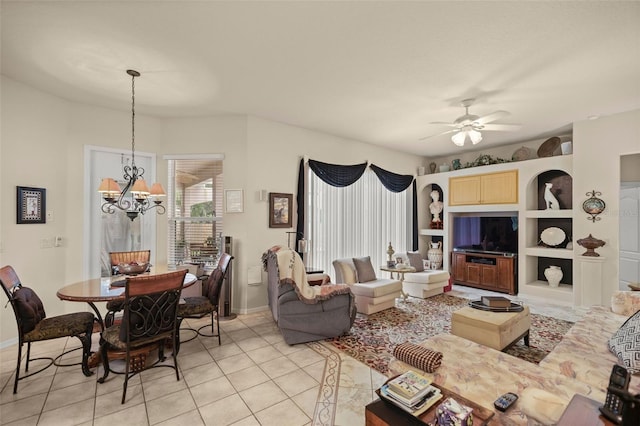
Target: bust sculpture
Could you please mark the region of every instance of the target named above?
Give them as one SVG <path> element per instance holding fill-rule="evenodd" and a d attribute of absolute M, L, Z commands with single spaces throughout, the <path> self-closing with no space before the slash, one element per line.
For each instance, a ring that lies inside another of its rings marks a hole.
<path fill-rule="evenodd" d="M 441 222 L 440 215 L 443 209 L 443 203 L 439 199 L 439 193 L 437 190 L 433 190 L 430 195 L 432 199 L 432 203 L 429 205 L 429 209 L 433 217 L 432 222 Z"/>

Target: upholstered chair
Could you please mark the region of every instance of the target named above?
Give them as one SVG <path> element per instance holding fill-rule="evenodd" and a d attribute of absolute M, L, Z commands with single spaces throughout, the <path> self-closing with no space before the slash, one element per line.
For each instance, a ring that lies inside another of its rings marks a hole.
<path fill-rule="evenodd" d="M 0 271 L 0 281 L 12 307 L 15 315 L 18 332 L 18 353 L 13 392 L 17 394 L 18 381 L 42 371 L 52 365 L 61 366 L 69 366 L 69 364 L 60 364 L 58 361 L 66 352 L 54 359 L 46 357 L 31 358 L 31 345 L 35 342 L 65 337 L 76 337 L 82 342 L 82 359 L 81 364 L 83 373 L 88 377 L 92 374 L 87 365 L 91 347 L 91 338 L 94 322 L 94 314 L 87 312 L 72 313 L 51 317 L 47 317 L 41 300 L 31 288 L 23 286 L 14 269 L 10 266 L 4 266 Z M 35 371 L 29 372 L 29 363 L 36 360 L 45 360 L 49 363 Z M 20 371 L 22 356 L 22 348 L 26 342 L 27 350 L 24 374 L 20 377 Z"/>
<path fill-rule="evenodd" d="M 111 252 L 109 254 L 110 258 L 111 270 L 112 275 L 118 275 L 121 273 L 118 269 L 118 265 L 123 263 L 126 264 L 133 262 L 141 263 L 149 263 L 150 259 L 150 250 L 141 250 L 139 251 Z M 115 300 L 113 301 L 108 301 L 106 307 L 107 311 L 104 322 L 107 327 L 113 324 L 116 313 L 121 312 L 123 302 L 120 300 Z"/>
<path fill-rule="evenodd" d="M 176 379 L 180 380 L 177 358 L 177 350 L 172 350 L 173 364 L 165 364 L 164 347 L 168 343 L 174 347 L 177 341 L 177 311 L 184 279 L 188 271 L 183 269 L 163 274 L 131 277 L 127 278 L 125 286 L 125 298 L 123 306 L 123 318 L 120 324 L 115 324 L 102 331 L 100 351 L 105 373 L 97 382 L 103 383 L 111 371 L 110 366 L 110 359 L 121 358 L 125 360 L 125 377 L 123 386 L 122 405 L 125 401 L 128 382 L 131 377 L 146 369 L 156 367 L 170 367 L 176 371 Z M 158 349 L 158 359 L 152 362 L 147 362 L 148 355 Z"/>

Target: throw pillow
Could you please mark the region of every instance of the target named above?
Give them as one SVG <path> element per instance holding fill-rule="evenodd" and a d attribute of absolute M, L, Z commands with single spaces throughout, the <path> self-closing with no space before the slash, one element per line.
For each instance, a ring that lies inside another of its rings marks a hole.
<path fill-rule="evenodd" d="M 424 265 L 422 257 L 419 252 L 408 252 L 407 255 L 411 267 L 415 268 L 416 272 L 423 272 L 424 270 Z"/>
<path fill-rule="evenodd" d="M 609 350 L 618 357 L 620 363 L 625 366 L 630 373 L 633 374 L 640 372 L 640 310 L 625 321 L 625 322 L 616 332 L 609 341 Z"/>
<path fill-rule="evenodd" d="M 357 278 L 358 282 L 362 283 L 376 280 L 376 275 L 369 256 L 361 258 L 353 258 L 353 262 L 355 266 L 357 274 Z"/>
<path fill-rule="evenodd" d="M 35 329 L 36 325 L 46 316 L 42 302 L 34 291 L 27 287 L 22 287 L 15 291 L 13 295 L 17 308 L 19 316 L 21 320 L 22 332 L 27 333 Z"/>

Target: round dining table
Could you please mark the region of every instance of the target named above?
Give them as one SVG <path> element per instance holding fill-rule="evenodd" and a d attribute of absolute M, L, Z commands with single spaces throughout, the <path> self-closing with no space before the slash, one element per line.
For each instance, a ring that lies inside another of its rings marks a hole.
<path fill-rule="evenodd" d="M 84 302 L 88 304 L 93 310 L 101 327 L 104 329 L 104 323 L 100 312 L 94 303 L 99 302 L 106 302 L 119 299 L 124 299 L 125 283 L 127 276 L 123 275 L 115 275 L 115 276 L 96 278 L 86 280 L 67 285 L 59 289 L 56 294 L 59 299 L 67 301 Z M 160 267 L 154 267 L 148 272 L 142 275 L 155 275 L 170 272 L 167 267 L 158 266 Z M 187 273 L 184 280 L 183 289 L 192 285 L 199 279 L 194 275 Z"/>

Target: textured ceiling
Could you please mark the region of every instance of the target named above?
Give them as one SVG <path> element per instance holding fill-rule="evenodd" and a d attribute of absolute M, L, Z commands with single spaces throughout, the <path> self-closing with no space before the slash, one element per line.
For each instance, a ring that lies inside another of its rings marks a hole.
<path fill-rule="evenodd" d="M 419 2 L 311 1 L 307 2 L 135 1 L 38 1 L 1 1 L 1 74 L 39 89 L 75 101 L 125 110 L 130 108 L 130 78 L 124 71 L 130 67 L 143 73 L 136 81 L 136 111 L 161 117 L 198 116 L 225 113 L 247 114 L 422 155 L 438 156 L 472 148 L 454 146 L 447 135 L 418 140 L 448 129 L 430 122 L 451 122 L 464 113 L 459 101 L 471 97 L 478 98 L 470 112 L 479 116 L 503 109 L 511 114 L 496 122 L 523 124 L 518 132 L 484 132 L 484 140 L 474 149 L 553 136 L 570 129 L 574 121 L 640 108 L 640 2 L 539 2 L 493 1 Z"/>

